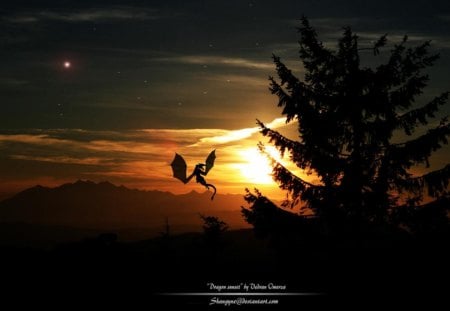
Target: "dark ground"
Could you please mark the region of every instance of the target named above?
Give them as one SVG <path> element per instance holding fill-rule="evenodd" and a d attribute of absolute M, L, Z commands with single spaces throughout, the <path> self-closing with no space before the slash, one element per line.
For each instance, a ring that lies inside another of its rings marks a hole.
<path fill-rule="evenodd" d="M 214 293 L 208 288 L 207 283 L 231 285 L 241 283 L 278 284 L 287 286 L 286 292 L 321 293 L 317 295 L 280 297 L 276 309 L 287 309 L 295 305 L 301 310 L 319 307 L 325 303 L 361 306 L 378 304 L 387 308 L 392 298 L 402 305 L 420 300 L 428 304 L 442 302 L 448 306 L 449 288 L 449 270 L 448 239 L 439 238 L 415 239 L 410 238 L 349 240 L 280 242 L 256 239 L 252 230 L 226 231 L 220 244 L 209 244 L 200 233 L 185 234 L 131 243 L 122 243 L 112 233 L 74 243 L 63 244 L 51 250 L 5 247 L 1 248 L 1 277 L 3 301 L 11 299 L 16 306 L 29 303 L 45 306 L 67 304 L 73 306 L 124 306 L 128 310 L 137 308 L 147 310 L 167 309 L 169 305 L 191 306 L 197 309 L 208 305 L 212 296 L 166 296 L 158 293 L 201 292 Z M 230 310 L 241 309 L 249 306 L 226 306 L 211 306 Z M 269 309 L 270 306 L 257 306 L 257 309 Z"/>

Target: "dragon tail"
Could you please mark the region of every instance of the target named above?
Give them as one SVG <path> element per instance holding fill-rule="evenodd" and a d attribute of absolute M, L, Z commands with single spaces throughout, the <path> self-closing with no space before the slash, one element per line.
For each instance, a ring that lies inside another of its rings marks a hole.
<path fill-rule="evenodd" d="M 212 187 L 214 190 L 214 192 L 211 198 L 211 200 L 213 200 L 216 193 L 216 187 L 214 185 L 210 184 L 206 184 L 206 186 L 207 188 Z"/>

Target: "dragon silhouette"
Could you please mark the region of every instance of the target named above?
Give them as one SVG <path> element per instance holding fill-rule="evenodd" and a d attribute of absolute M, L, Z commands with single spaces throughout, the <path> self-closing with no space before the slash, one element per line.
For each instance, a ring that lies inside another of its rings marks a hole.
<path fill-rule="evenodd" d="M 216 159 L 215 150 L 213 150 L 208 156 L 205 161 L 205 163 L 198 163 L 191 174 L 187 177 L 187 166 L 186 162 L 182 156 L 176 153 L 171 165 L 173 173 L 173 177 L 181 181 L 186 185 L 195 175 L 196 179 L 196 182 L 204 186 L 209 190 L 211 187 L 214 191 L 211 200 L 213 200 L 215 195 L 217 191 L 215 186 L 206 182 L 205 177 L 212 168 Z"/>

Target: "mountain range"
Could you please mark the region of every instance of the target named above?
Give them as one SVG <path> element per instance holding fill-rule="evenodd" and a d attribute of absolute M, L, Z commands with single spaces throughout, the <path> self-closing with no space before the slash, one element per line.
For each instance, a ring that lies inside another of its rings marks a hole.
<path fill-rule="evenodd" d="M 0 230 L 6 231 L 0 241 L 7 239 L 13 240 L 31 228 L 34 233 L 48 230 L 58 228 L 57 232 L 75 232 L 82 229 L 83 232 L 121 232 L 132 239 L 153 236 L 166 230 L 167 222 L 171 232 L 177 233 L 202 230 L 202 221 L 198 215 L 215 216 L 226 222 L 231 229 L 236 229 L 248 227 L 241 216 L 240 207 L 245 204 L 243 195 L 227 194 L 217 194 L 212 202 L 210 192 L 198 193 L 194 191 L 180 195 L 155 190 L 151 191 L 132 189 L 107 182 L 96 182 L 79 180 L 73 183 L 69 183 L 53 188 L 37 186 L 25 190 L 11 197 L 0 202 Z M 51 238 L 52 234 L 48 233 L 46 237 Z M 53 238 L 58 239 L 59 233 Z"/>

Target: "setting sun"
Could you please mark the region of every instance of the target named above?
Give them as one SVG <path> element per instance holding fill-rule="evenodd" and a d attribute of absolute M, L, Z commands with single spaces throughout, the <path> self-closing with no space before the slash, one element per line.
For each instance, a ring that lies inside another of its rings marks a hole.
<path fill-rule="evenodd" d="M 246 161 L 238 165 L 240 173 L 245 180 L 251 183 L 258 184 L 276 184 L 273 180 L 271 175 L 272 169 L 271 161 L 255 147 L 245 149 L 239 152 L 239 156 L 243 159 L 246 159 Z"/>

